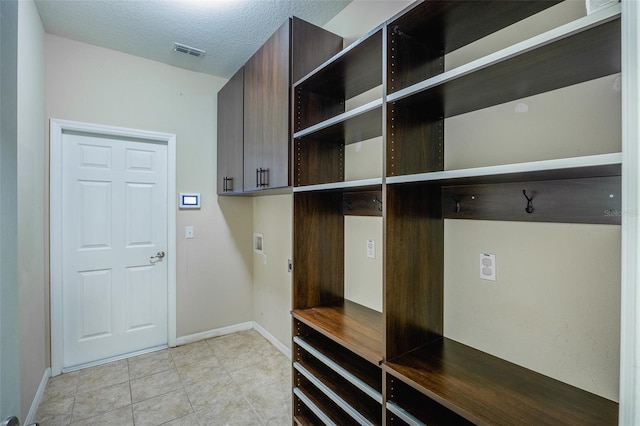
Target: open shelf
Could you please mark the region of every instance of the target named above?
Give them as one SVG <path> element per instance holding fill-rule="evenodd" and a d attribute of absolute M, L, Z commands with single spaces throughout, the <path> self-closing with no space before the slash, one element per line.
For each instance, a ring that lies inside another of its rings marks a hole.
<path fill-rule="evenodd" d="M 406 424 L 412 426 L 469 426 L 473 423 L 463 418 L 427 397 L 415 389 L 388 373 L 386 376 L 387 380 L 388 398 L 386 405 L 387 415 L 387 425 L 392 426 L 402 425 Z"/>
<path fill-rule="evenodd" d="M 292 316 L 303 323 L 373 364 L 378 366 L 382 361 L 382 337 L 383 321 L 381 313 L 344 299 L 344 304 L 336 306 L 320 306 L 307 309 L 296 309 L 292 310 Z"/>
<path fill-rule="evenodd" d="M 620 37 L 620 6 L 617 5 L 562 26 L 452 70 L 420 82 L 388 96 L 388 102 L 403 103 L 405 109 L 422 109 L 428 107 L 431 115 L 445 118 L 519 99 L 620 72 L 621 68 Z"/>
<path fill-rule="evenodd" d="M 319 141 L 341 142 L 346 145 L 379 136 L 382 136 L 382 100 L 378 99 L 334 117 L 318 124 L 307 128 L 294 134 L 294 138 L 299 139 L 307 138 Z"/>
<path fill-rule="evenodd" d="M 416 182 L 432 182 L 444 185 L 453 185 L 523 181 L 585 178 L 589 177 L 620 176 L 622 157 L 621 153 L 606 154 L 529 162 L 464 169 L 449 170 L 388 177 L 385 181 L 389 184 Z"/>
<path fill-rule="evenodd" d="M 507 3 L 501 0 L 479 1 L 459 1 L 417 2 L 397 17 L 389 22 L 389 50 L 396 60 L 393 67 L 388 71 L 388 92 L 392 93 L 442 72 L 444 55 L 535 14 L 556 4 L 561 1 L 522 1 Z"/>
<path fill-rule="evenodd" d="M 306 363 L 294 362 L 293 365 L 295 371 L 303 376 L 334 403 L 358 423 L 364 425 L 381 425 L 381 404 L 370 399 L 364 398 L 359 394 L 358 390 L 340 376 L 319 362 L 314 362 L 310 359 Z"/>
<path fill-rule="evenodd" d="M 327 426 L 358 425 L 358 423 L 350 417 L 342 410 L 334 405 L 329 398 L 316 389 L 306 381 L 293 389 L 294 399 L 294 406 L 296 410 L 294 414 L 294 421 L 300 425 L 319 425 L 318 421 Z"/>
<path fill-rule="evenodd" d="M 383 364 L 385 371 L 408 384 L 433 400 L 473 422 L 500 425 L 527 424 L 560 424 L 605 425 L 617 424 L 618 404 L 614 402 L 542 375 L 446 338 L 442 338 Z"/>
<path fill-rule="evenodd" d="M 356 190 L 361 191 L 380 190 L 380 186 L 382 182 L 382 178 L 372 178 L 363 180 L 351 181 L 335 182 L 323 184 L 310 185 L 294 187 L 293 190 L 294 193 L 338 190 Z"/>
<path fill-rule="evenodd" d="M 380 26 L 366 34 L 331 58 L 294 84 L 294 89 L 326 94 L 332 97 L 338 97 L 349 98 L 382 84 L 382 27 Z"/>
<path fill-rule="evenodd" d="M 362 363 L 362 359 L 352 354 L 339 346 L 321 338 L 320 336 L 307 335 L 303 338 L 298 335 L 293 338 L 295 346 L 303 350 L 296 354 L 296 360 L 305 358 L 306 353 L 326 365 L 361 391 L 380 404 L 382 404 L 381 381 L 381 373 L 378 367 L 374 367 L 368 363 Z"/>

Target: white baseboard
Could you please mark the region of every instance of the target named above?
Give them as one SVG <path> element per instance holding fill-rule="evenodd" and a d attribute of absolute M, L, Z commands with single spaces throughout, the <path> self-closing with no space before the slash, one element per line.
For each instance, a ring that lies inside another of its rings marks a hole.
<path fill-rule="evenodd" d="M 254 321 L 249 321 L 229 326 L 179 337 L 176 340 L 176 345 L 179 346 L 211 338 L 248 330 L 254 329 L 267 340 L 290 360 L 291 360 L 291 350 L 276 338 L 263 327 Z"/>
<path fill-rule="evenodd" d="M 236 332 L 250 330 L 254 328 L 254 321 L 249 321 L 247 322 L 241 323 L 216 329 L 192 334 L 176 338 L 176 345 L 178 346 L 199 341 L 202 340 L 234 333 Z"/>
<path fill-rule="evenodd" d="M 257 323 L 254 322 L 254 329 L 259 333 L 288 358 L 291 361 L 291 349 L 281 342 L 271 334 L 267 330 Z"/>
<path fill-rule="evenodd" d="M 51 368 L 47 368 L 44 373 L 27 415 L 23 423 L 26 425 L 29 425 L 35 422 L 38 408 L 42 400 L 45 389 L 49 379 L 51 376 Z"/>

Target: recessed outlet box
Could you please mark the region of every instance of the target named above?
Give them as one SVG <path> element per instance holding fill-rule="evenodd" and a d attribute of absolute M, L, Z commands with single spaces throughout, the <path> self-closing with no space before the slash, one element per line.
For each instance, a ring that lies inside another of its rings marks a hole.
<path fill-rule="evenodd" d="M 480 278 L 484 280 L 496 281 L 496 258 L 494 254 L 482 253 L 480 255 L 479 269 L 480 267 Z"/>
<path fill-rule="evenodd" d="M 253 236 L 253 246 L 254 252 L 260 254 L 264 254 L 264 237 L 262 233 L 254 233 Z"/>

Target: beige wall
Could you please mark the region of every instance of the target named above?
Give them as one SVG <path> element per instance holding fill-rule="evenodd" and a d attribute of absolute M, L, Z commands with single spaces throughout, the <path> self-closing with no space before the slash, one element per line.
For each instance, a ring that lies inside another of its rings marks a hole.
<path fill-rule="evenodd" d="M 253 204 L 253 232 L 264 234 L 263 245 L 264 256 L 253 252 L 253 319 L 286 346 L 290 348 L 291 334 L 291 320 L 290 316 L 291 302 L 291 273 L 287 271 L 288 261 L 292 256 L 292 195 L 276 195 L 255 198 Z M 247 243 L 252 244 L 251 238 Z"/>
<path fill-rule="evenodd" d="M 452 339 L 613 400 L 618 399 L 620 326 L 620 226 L 598 225 L 447 220 L 445 224 L 445 277 L 444 334 Z M 479 256 L 482 252 L 496 255 L 496 281 L 480 280 L 479 275 Z"/>
<path fill-rule="evenodd" d="M 44 249 L 45 245 L 45 135 L 46 123 L 44 113 L 44 30 L 34 3 L 30 1 L 18 1 L 18 155 L 18 274 L 20 305 L 20 367 L 22 412 L 20 419 L 24 421 L 49 362 L 47 315 L 48 309 L 45 296 L 48 275 Z"/>
<path fill-rule="evenodd" d="M 51 35 L 46 35 L 46 117 L 102 124 L 177 134 L 177 192 L 201 192 L 201 210 L 179 211 L 177 217 L 177 337 L 210 330 L 252 320 L 251 261 L 250 242 L 251 236 L 252 200 L 243 198 L 219 198 L 215 195 L 216 163 L 216 94 L 226 80 L 178 68 Z M 194 226 L 194 239 L 184 239 L 186 225 Z"/>

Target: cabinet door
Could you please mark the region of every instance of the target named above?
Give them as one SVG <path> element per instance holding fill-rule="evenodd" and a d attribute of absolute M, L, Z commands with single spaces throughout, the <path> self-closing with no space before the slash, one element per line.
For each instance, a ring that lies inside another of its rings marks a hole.
<path fill-rule="evenodd" d="M 218 100 L 217 123 L 218 128 L 217 139 L 217 194 L 239 193 L 243 192 L 243 116 L 244 68 L 240 69 L 218 93 Z"/>
<path fill-rule="evenodd" d="M 289 185 L 289 99 L 290 73 L 289 69 L 290 47 L 290 22 L 286 21 L 249 60 L 245 66 L 245 84 L 244 103 L 245 107 L 244 126 L 245 137 L 244 158 L 245 169 L 244 176 L 244 191 L 285 187 Z"/>

